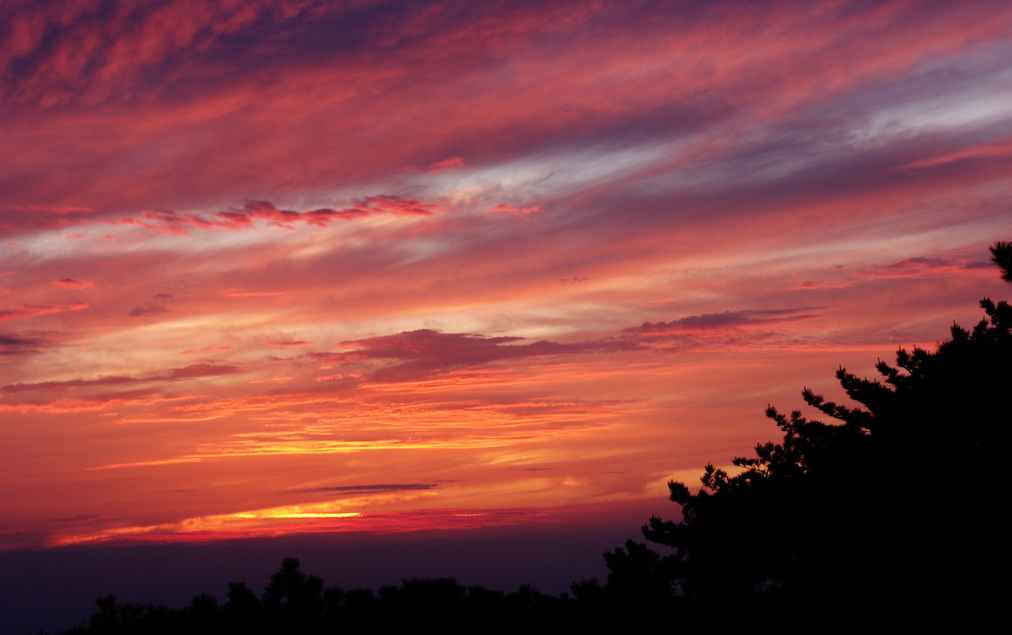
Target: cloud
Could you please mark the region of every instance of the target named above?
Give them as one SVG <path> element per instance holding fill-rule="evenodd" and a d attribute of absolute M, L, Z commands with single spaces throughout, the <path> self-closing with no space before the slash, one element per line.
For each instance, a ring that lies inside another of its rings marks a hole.
<path fill-rule="evenodd" d="M 216 218 L 225 221 L 224 225 L 218 226 L 251 227 L 253 219 L 267 220 L 273 225 L 292 229 L 294 223 L 300 222 L 321 227 L 325 226 L 334 220 L 350 220 L 367 216 L 371 213 L 362 209 L 354 209 L 336 210 L 329 208 L 322 208 L 300 212 L 292 210 L 286 210 L 278 209 L 272 202 L 260 200 L 247 203 L 242 210 L 223 211 L 216 214 Z"/>
<path fill-rule="evenodd" d="M 76 303 L 69 305 L 41 305 L 25 304 L 19 309 L 0 310 L 0 321 L 35 317 L 49 314 L 82 310 L 89 307 L 89 303 Z"/>
<path fill-rule="evenodd" d="M 811 308 L 793 308 L 789 309 L 739 310 L 688 316 L 667 322 L 645 322 L 640 326 L 623 329 L 625 333 L 636 334 L 662 334 L 731 329 L 806 319 L 815 316 Z"/>
<path fill-rule="evenodd" d="M 668 352 L 713 344 L 742 344 L 771 338 L 777 334 L 767 329 L 772 325 L 816 317 L 815 308 L 803 308 L 742 310 L 689 316 L 666 322 L 645 322 L 638 326 L 623 329 L 613 336 L 567 343 L 542 340 L 523 344 L 524 338 L 512 336 L 492 337 L 466 333 L 447 333 L 426 329 L 343 342 L 346 350 L 335 352 L 316 351 L 306 354 L 308 358 L 329 363 L 384 362 L 392 360 L 398 363 L 384 365 L 367 375 L 368 381 L 381 383 L 410 381 L 467 368 L 475 368 L 499 361 L 522 358 L 568 356 L 599 352 L 619 352 L 654 348 L 663 341 Z M 344 379 L 349 376 L 336 374 L 316 380 Z"/>
<path fill-rule="evenodd" d="M 411 165 L 477 168 L 508 157 L 527 157 L 557 148 L 630 147 L 646 141 L 701 137 L 687 152 L 668 152 L 651 168 L 658 180 L 682 184 L 699 172 L 719 173 L 712 182 L 726 188 L 729 179 L 777 173 L 789 163 L 805 168 L 815 158 L 834 156 L 838 165 L 813 167 L 839 177 L 838 189 L 927 157 L 958 155 L 977 140 L 994 138 L 977 130 L 946 132 L 946 148 L 923 142 L 930 130 L 886 141 L 919 145 L 903 153 L 886 153 L 865 173 L 839 163 L 840 155 L 854 156 L 856 133 L 846 126 L 890 130 L 892 122 L 856 121 L 928 91 L 943 93 L 959 82 L 988 85 L 1005 67 L 987 56 L 1003 50 L 1010 17 L 984 2 L 921 10 L 909 2 L 879 2 L 856 22 L 852 10 L 828 3 L 818 12 L 801 12 L 802 2 L 779 2 L 759 10 L 745 2 L 713 15 L 701 1 L 647 9 L 640 3 L 475 3 L 427 2 L 412 10 L 363 12 L 351 4 L 270 0 L 193 4 L 179 0 L 164 0 L 155 4 L 80 0 L 72 10 L 14 5 L 0 43 L 2 94 L 15 117 L 10 178 L 0 185 L 21 212 L 3 222 L 35 226 L 34 206 L 52 223 L 97 217 L 102 209 L 169 231 L 241 226 L 255 218 L 285 226 L 361 216 L 358 203 L 285 209 L 252 204 L 220 213 L 151 212 L 145 220 L 134 209 L 208 209 L 224 200 L 323 200 L 318 193 L 348 187 L 351 192 Z M 806 168 L 766 196 L 830 187 Z M 1006 142 L 976 153 L 995 165 L 1008 154 Z M 967 72 L 965 58 L 979 50 L 982 68 Z M 257 135 L 267 120 L 279 129 L 276 135 Z M 854 43 L 889 39 L 890 46 L 865 47 Z M 748 132 L 727 140 L 728 126 Z M 558 172 L 546 169 L 541 175 L 550 184 Z M 80 151 L 58 152 L 64 142 Z M 884 176 L 867 182 L 886 185 Z"/>
<path fill-rule="evenodd" d="M 962 263 L 956 263 L 954 260 L 939 258 L 915 257 L 903 260 L 886 266 L 886 268 L 891 269 L 926 268 L 943 268 L 947 269 L 956 266 L 962 267 Z"/>
<path fill-rule="evenodd" d="M 982 160 L 1005 159 L 1012 158 L 1012 146 L 1007 139 L 994 143 L 987 143 L 942 155 L 914 161 L 901 167 L 908 169 L 914 169 L 930 167 L 935 167 L 958 162 L 970 162 Z"/>
<path fill-rule="evenodd" d="M 428 164 L 423 170 L 424 172 L 431 173 L 439 173 L 463 168 L 465 164 L 463 157 L 456 156 L 451 158 L 445 159 Z"/>
<path fill-rule="evenodd" d="M 188 355 L 193 355 L 197 354 L 204 355 L 211 353 L 229 350 L 233 347 L 230 346 L 223 346 L 219 347 L 209 347 L 198 349 L 188 349 L 183 351 L 179 354 Z"/>
<path fill-rule="evenodd" d="M 94 286 L 94 282 L 85 280 L 77 280 L 69 278 L 61 278 L 52 282 L 57 285 L 75 288 L 90 288 Z"/>
<path fill-rule="evenodd" d="M 71 517 L 55 518 L 51 522 L 59 524 L 76 524 L 96 520 L 102 518 L 100 515 L 94 514 L 82 513 Z"/>
<path fill-rule="evenodd" d="M 84 0 L 70 3 L 16 2 L 5 5 L 6 32 L 0 51 L 0 73 L 9 80 L 2 94 L 6 101 L 46 108 L 77 100 L 93 103 L 136 97 L 136 92 L 150 70 L 182 57 L 189 50 L 223 49 L 227 37 L 270 24 L 279 26 L 298 17 L 314 3 L 310 0 L 224 0 L 212 3 L 195 3 L 184 0 L 171 0 L 150 4 L 114 1 Z"/>
<path fill-rule="evenodd" d="M 994 264 L 990 262 L 949 258 L 931 257 L 912 257 L 884 265 L 875 265 L 833 269 L 826 280 L 805 280 L 793 288 L 800 289 L 840 289 L 866 282 L 895 280 L 945 275 L 962 275 L 966 270 L 993 269 Z"/>
<path fill-rule="evenodd" d="M 131 317 L 144 317 L 158 315 L 170 312 L 172 311 L 170 309 L 162 305 L 154 303 L 150 303 L 144 307 L 135 307 L 127 314 Z"/>
<path fill-rule="evenodd" d="M 334 220 L 348 220 L 368 216 L 370 211 L 359 209 L 336 210 L 328 208 L 301 211 L 280 209 L 267 201 L 251 201 L 242 208 L 225 210 L 203 215 L 194 213 L 181 214 L 170 210 L 147 210 L 136 216 L 119 218 L 102 221 L 112 225 L 136 225 L 152 231 L 186 236 L 193 229 L 205 230 L 222 229 L 253 229 L 255 220 L 266 221 L 268 225 L 292 229 L 297 222 L 322 227 Z"/>
<path fill-rule="evenodd" d="M 272 297 L 285 295 L 285 291 L 244 291 L 236 289 L 226 289 L 221 291 L 221 295 L 224 297 L 235 298 L 258 297 Z"/>
<path fill-rule="evenodd" d="M 623 348 L 627 345 L 620 342 L 584 342 L 565 344 L 541 340 L 526 344 L 516 344 L 524 338 L 507 336 L 492 337 L 463 333 L 443 333 L 435 330 L 424 329 L 392 335 L 342 342 L 350 349 L 336 354 L 316 353 L 311 357 L 321 360 L 400 360 L 401 363 L 381 367 L 369 376 L 371 382 L 396 382 L 413 380 L 458 369 L 479 366 L 506 359 L 571 354 L 599 350 Z"/>
<path fill-rule="evenodd" d="M 305 493 L 334 492 L 348 494 L 359 494 L 383 492 L 406 491 L 418 491 L 431 490 L 440 486 L 438 484 L 426 483 L 408 483 L 404 484 L 372 484 L 349 486 L 334 486 L 307 488 L 290 490 L 289 491 Z"/>
<path fill-rule="evenodd" d="M 363 210 L 369 213 L 387 213 L 401 215 L 421 215 L 425 216 L 432 215 L 440 209 L 439 205 L 420 201 L 414 197 L 391 195 L 376 195 L 357 201 L 355 210 Z"/>
<path fill-rule="evenodd" d="M 41 352 L 40 348 L 47 344 L 46 340 L 39 338 L 28 338 L 0 333 L 0 356 L 12 356 L 36 354 Z"/>
<path fill-rule="evenodd" d="M 332 484 L 334 498 L 366 488 L 436 483 L 451 470 L 475 485 L 517 489 L 504 475 L 516 466 L 556 465 L 576 491 L 587 474 L 610 469 L 652 472 L 659 486 L 672 421 L 686 423 L 672 438 L 684 461 L 705 461 L 688 445 L 706 421 L 753 422 L 713 395 L 730 387 L 766 403 L 772 383 L 798 385 L 828 357 L 849 365 L 871 347 L 894 348 L 883 332 L 943 337 L 950 305 L 976 313 L 976 297 L 1002 292 L 990 263 L 961 270 L 959 256 L 986 258 L 986 242 L 1010 228 L 1008 38 L 1012 12 L 996 3 L 838 2 L 723 3 L 555 2 L 346 3 L 292 0 L 7 1 L 0 16 L 0 99 L 3 109 L 0 233 L 13 233 L 18 246 L 0 245 L 0 319 L 43 317 L 6 324 L 0 346 L 5 364 L 0 410 L 10 416 L 16 516 L 32 522 L 105 509 L 44 510 L 32 494 L 65 479 L 79 489 L 64 500 L 136 500 L 136 470 L 115 481 L 76 478 L 83 463 L 154 464 L 176 456 L 228 461 L 238 492 L 277 466 L 270 492 Z M 208 502 L 202 496 L 162 498 L 157 487 L 147 499 L 159 515 Z M 184 462 L 172 467 L 172 486 L 202 491 L 207 475 Z M 214 421 L 171 436 L 143 421 Z M 804 279 L 806 288 L 878 280 L 855 289 L 798 292 L 790 286 Z M 80 298 L 91 301 L 90 310 L 51 316 Z M 333 461 L 332 452 L 363 452 L 354 461 Z M 595 463 L 610 452 L 625 459 Z"/>
<path fill-rule="evenodd" d="M 164 375 L 147 378 L 146 381 L 159 380 L 172 380 L 203 377 L 226 375 L 234 374 L 240 372 L 240 367 L 234 365 L 224 364 L 199 363 L 180 368 L 172 369 Z"/>
<path fill-rule="evenodd" d="M 2 386 L 2 391 L 12 393 L 35 390 L 62 390 L 76 388 L 88 388 L 98 386 L 110 386 L 127 384 L 142 381 L 136 378 L 125 376 L 105 376 L 89 380 L 81 379 L 61 381 L 49 381 L 33 383 L 19 383 Z"/>
<path fill-rule="evenodd" d="M 621 330 L 620 337 L 647 348 L 669 355 L 688 351 L 717 347 L 747 347 L 776 340 L 781 346 L 791 339 L 790 332 L 776 326 L 815 317 L 819 314 L 812 308 L 792 308 L 788 309 L 765 309 L 728 311 L 693 315 L 669 321 L 645 322 L 638 326 Z"/>
<path fill-rule="evenodd" d="M 237 366 L 224 364 L 199 363 L 178 368 L 170 369 L 160 374 L 144 377 L 120 376 L 104 376 L 94 379 L 80 379 L 61 381 L 49 381 L 33 383 L 21 383 L 5 385 L 0 390 L 11 393 L 38 390 L 50 391 L 48 390 L 60 391 L 68 389 L 85 388 L 100 386 L 114 386 L 146 382 L 169 381 L 226 375 L 238 373 L 241 369 Z"/>
<path fill-rule="evenodd" d="M 324 207 L 302 211 L 280 209 L 268 200 L 256 200 L 248 202 L 241 208 L 223 210 L 210 213 L 181 213 L 166 209 L 154 210 L 148 209 L 132 215 L 109 217 L 90 215 L 53 215 L 38 222 L 43 228 L 56 229 L 80 225 L 99 225 L 133 227 L 153 232 L 187 237 L 194 230 L 209 231 L 219 229 L 246 230 L 256 228 L 256 221 L 262 221 L 270 226 L 293 229 L 299 224 L 326 227 L 334 221 L 349 221 L 378 214 L 429 216 L 440 210 L 440 205 L 408 196 L 390 195 L 377 195 L 351 200 L 350 206 L 340 209 Z M 55 282 L 69 286 L 91 286 L 69 279 Z"/>
<path fill-rule="evenodd" d="M 519 206 L 503 203 L 499 203 L 491 210 L 495 212 L 512 213 L 516 213 L 524 215 L 535 214 L 539 214 L 544 213 L 542 209 L 536 205 L 530 204 Z"/>

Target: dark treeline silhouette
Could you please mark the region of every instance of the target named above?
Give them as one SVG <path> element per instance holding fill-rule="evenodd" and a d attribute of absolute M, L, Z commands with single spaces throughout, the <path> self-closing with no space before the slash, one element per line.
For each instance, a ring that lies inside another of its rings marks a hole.
<path fill-rule="evenodd" d="M 397 586 L 343 591 L 301 571 L 299 561 L 287 558 L 259 597 L 242 582 L 229 585 L 227 603 L 199 593 L 185 609 L 117 603 L 111 595 L 97 600 L 98 611 L 82 626 L 66 633 L 329 633 L 434 627 L 443 632 L 503 632 L 621 628 L 636 624 L 692 632 L 730 626 L 762 631 L 837 630 L 840 626 L 889 621 L 898 626 L 955 618 L 985 626 L 1004 604 L 1007 554 L 1001 514 L 1009 497 L 1001 478 L 1012 391 L 1012 306 L 981 300 L 986 317 L 969 330 L 953 324 L 951 338 L 932 351 L 899 349 L 894 366 L 879 361 L 880 380 L 860 378 L 841 368 L 836 377 L 858 408 L 834 403 L 805 389 L 802 397 L 809 406 L 836 421 L 830 424 L 768 407 L 767 414 L 783 434 L 781 442 L 758 444 L 754 456 L 735 458 L 736 474 L 707 465 L 698 494 L 680 482 L 669 482 L 670 498 L 681 507 L 682 521 L 651 520 L 641 529 L 647 540 L 663 547 L 660 552 L 634 540 L 604 556 L 610 572 L 605 585 L 593 580 L 573 584 L 570 591 L 554 597 L 525 586 L 512 593 L 462 586 L 452 579 L 408 580 Z M 999 242 L 990 250 L 1006 281 L 1012 282 L 1012 244 Z"/>
<path fill-rule="evenodd" d="M 527 585 L 509 594 L 478 586 L 464 587 L 452 579 L 404 580 L 400 585 L 382 586 L 376 594 L 371 588 L 347 590 L 325 584 L 321 578 L 303 573 L 298 559 L 286 558 L 259 597 L 243 582 L 230 583 L 226 602 L 220 604 L 214 597 L 201 593 L 194 596 L 188 606 L 177 610 L 163 606 L 117 602 L 113 595 L 97 599 L 98 610 L 80 627 L 63 632 L 67 635 L 103 634 L 240 633 L 244 634 L 370 632 L 403 629 L 433 628 L 441 632 L 537 632 L 582 626 L 587 628 L 625 618 L 629 615 L 606 587 L 593 580 L 572 585 L 572 593 L 544 594 Z"/>

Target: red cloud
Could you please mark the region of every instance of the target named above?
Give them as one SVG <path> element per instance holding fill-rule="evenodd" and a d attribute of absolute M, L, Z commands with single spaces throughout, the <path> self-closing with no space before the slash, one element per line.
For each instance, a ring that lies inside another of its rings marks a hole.
<path fill-rule="evenodd" d="M 543 210 L 537 206 L 531 205 L 520 207 L 508 204 L 500 203 L 495 206 L 492 211 L 507 213 L 532 214 L 538 214 L 543 212 Z"/>
<path fill-rule="evenodd" d="M 0 321 L 34 317 L 48 314 L 81 310 L 88 308 L 90 304 L 84 303 L 76 303 L 71 305 L 51 306 L 46 306 L 25 304 L 19 309 L 0 310 Z"/>
<path fill-rule="evenodd" d="M 527 344 L 514 344 L 524 338 L 506 336 L 492 337 L 461 333 L 443 333 L 432 330 L 418 330 L 386 336 L 382 336 L 346 342 L 341 344 L 352 347 L 352 351 L 336 354 L 343 360 L 357 359 L 366 360 L 400 360 L 400 363 L 380 368 L 369 377 L 372 381 L 387 382 L 406 381 L 462 368 L 478 366 L 505 359 L 579 353 L 597 350 L 628 348 L 627 344 L 615 341 L 564 344 L 547 341 L 539 341 Z M 325 359 L 317 354 L 316 359 Z"/>
<path fill-rule="evenodd" d="M 644 323 L 640 326 L 624 329 L 624 333 L 641 334 L 659 334 L 706 330 L 718 330 L 798 320 L 813 317 L 807 308 L 794 308 L 792 309 L 743 310 L 689 316 L 668 322 Z"/>
<path fill-rule="evenodd" d="M 914 257 L 884 265 L 877 265 L 842 269 L 832 278 L 825 281 L 805 280 L 792 288 L 799 289 L 836 289 L 850 287 L 856 284 L 884 280 L 906 279 L 930 276 L 961 274 L 967 270 L 980 269 L 988 272 L 993 265 L 985 262 L 971 262 L 959 259 Z"/>
<path fill-rule="evenodd" d="M 93 287 L 95 283 L 93 281 L 83 280 L 77 280 L 69 278 L 62 278 L 64 279 L 54 280 L 52 284 L 76 288 L 89 288 Z"/>
<path fill-rule="evenodd" d="M 180 354 L 186 355 L 197 354 L 206 354 L 214 352 L 218 352 L 227 350 L 231 349 L 231 346 L 224 346 L 220 347 L 211 347 L 199 349 L 189 349 L 181 352 Z"/>
<path fill-rule="evenodd" d="M 203 363 L 199 363 L 177 368 L 171 369 L 161 374 L 145 377 L 115 376 L 105 376 L 94 379 L 79 379 L 73 380 L 10 384 L 2 387 L 3 392 L 20 392 L 32 390 L 57 390 L 128 384 L 143 382 L 160 381 L 169 381 L 234 374 L 241 370 L 238 366 L 230 365 Z"/>
<path fill-rule="evenodd" d="M 46 345 L 46 341 L 40 338 L 30 337 L 22 337 L 14 335 L 7 335 L 0 333 L 0 356 L 10 356 L 35 354 L 40 352 L 39 347 Z"/>
<path fill-rule="evenodd" d="M 237 229 L 252 229 L 256 220 L 266 221 L 269 225 L 293 229 L 296 224 L 302 224 L 324 227 L 337 220 L 348 221 L 376 214 L 421 215 L 431 215 L 442 209 L 438 204 L 424 202 L 412 197 L 392 195 L 378 195 L 352 200 L 352 207 L 342 209 L 320 208 L 303 211 L 280 209 L 270 202 L 262 200 L 250 201 L 240 209 L 230 209 L 203 215 L 192 213 L 181 214 L 171 210 L 145 210 L 134 216 L 121 216 L 114 218 L 98 219 L 86 217 L 55 217 L 42 221 L 42 225 L 49 228 L 58 228 L 74 225 L 99 223 L 116 226 L 136 226 L 150 231 L 178 235 L 188 235 L 191 230 Z M 59 284 L 75 284 L 71 279 L 65 279 Z"/>
<path fill-rule="evenodd" d="M 464 159 L 458 156 L 434 162 L 428 165 L 423 171 L 430 173 L 437 173 L 449 171 L 462 168 L 464 167 Z"/>
<path fill-rule="evenodd" d="M 404 197 L 392 195 L 378 195 L 365 198 L 356 202 L 358 210 L 364 210 L 370 213 L 385 213 L 415 215 L 431 215 L 440 209 L 439 205 L 422 202 L 412 197 Z"/>

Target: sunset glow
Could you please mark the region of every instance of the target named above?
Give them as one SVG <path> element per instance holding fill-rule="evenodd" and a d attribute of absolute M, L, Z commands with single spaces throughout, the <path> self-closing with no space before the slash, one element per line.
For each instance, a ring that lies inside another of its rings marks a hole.
<path fill-rule="evenodd" d="M 290 0 L 0 2 L 0 504 L 0 550 L 117 541 L 188 541 L 327 532 L 435 530 L 607 517 L 612 506 L 665 498 L 671 477 L 695 483 L 705 463 L 724 464 L 777 432 L 762 414 L 768 404 L 795 409 L 803 386 L 840 399 L 833 373 L 840 365 L 865 376 L 899 347 L 935 346 L 955 321 L 970 327 L 980 319 L 979 298 L 1010 295 L 988 259 L 987 245 L 1012 238 L 1012 7 L 1002 2 L 423 2 L 399 3 Z"/>

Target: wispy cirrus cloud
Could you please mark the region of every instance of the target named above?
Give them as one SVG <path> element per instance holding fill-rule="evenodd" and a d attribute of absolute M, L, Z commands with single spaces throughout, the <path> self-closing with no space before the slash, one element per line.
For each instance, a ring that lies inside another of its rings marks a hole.
<path fill-rule="evenodd" d="M 988 273 L 994 264 L 977 260 L 930 257 L 913 257 L 886 264 L 853 268 L 838 267 L 825 272 L 825 280 L 805 280 L 796 287 L 802 289 L 842 288 L 879 281 L 898 280 L 960 274 L 970 270 L 983 270 Z"/>
<path fill-rule="evenodd" d="M 302 340 L 284 340 L 282 341 L 277 341 L 267 342 L 267 347 L 284 348 L 292 348 L 312 345 L 313 342 Z"/>
<path fill-rule="evenodd" d="M 128 314 L 131 317 L 145 317 L 159 315 L 171 312 L 171 310 L 163 305 L 154 303 L 150 303 L 142 307 L 136 307 L 130 310 Z"/>
<path fill-rule="evenodd" d="M 25 304 L 16 309 L 6 309 L 0 310 L 0 321 L 30 318 L 50 314 L 84 310 L 88 308 L 90 304 L 81 302 L 67 305 L 41 305 Z"/>
<path fill-rule="evenodd" d="M 980 73 L 1000 70 L 1000 34 L 1007 32 L 1009 18 L 985 1 L 949 8 L 949 19 L 940 21 L 911 2 L 889 2 L 863 13 L 861 20 L 839 5 L 816 14 L 799 12 L 797 2 L 781 2 L 757 11 L 743 6 L 717 19 L 694 2 L 660 11 L 632 3 L 621 9 L 564 2 L 550 8 L 520 5 L 502 11 L 477 6 L 461 12 L 442 2 L 420 3 L 409 23 L 342 5 L 276 11 L 275 3 L 254 3 L 242 10 L 227 3 L 186 14 L 181 2 L 100 10 L 86 2 L 65 18 L 20 5 L 10 21 L 11 103 L 75 104 L 82 109 L 56 109 L 45 124 L 60 120 L 59 135 L 71 133 L 94 152 L 66 156 L 68 183 L 48 182 L 41 192 L 36 153 L 12 152 L 20 160 L 11 173 L 27 177 L 11 183 L 14 205 L 85 210 L 208 208 L 224 186 L 238 198 L 262 191 L 254 200 L 275 200 L 294 178 L 316 194 L 369 176 L 459 158 L 468 166 L 486 166 L 504 152 L 520 153 L 563 147 L 637 145 L 644 139 L 677 139 L 704 131 L 696 155 L 673 152 L 656 165 L 672 184 L 697 175 L 777 178 L 786 190 L 789 165 L 826 165 L 825 176 L 888 182 L 893 166 L 909 165 L 937 147 L 947 157 L 979 141 L 987 120 L 986 97 L 957 86 L 951 101 L 937 100 L 940 83 L 917 80 L 974 62 L 987 70 L 947 76 L 948 85 L 965 76 L 966 88 L 980 90 Z M 119 136 L 104 133 L 124 118 L 100 116 L 130 95 L 157 107 Z M 164 229 L 230 222 L 223 217 L 154 212 L 149 224 Z M 94 187 L 83 180 L 97 173 L 114 174 L 122 156 L 137 156 L 137 169 L 121 187 Z M 216 64 L 205 74 L 250 78 L 225 85 L 193 78 L 194 51 L 204 51 Z M 734 144 L 725 142 L 719 131 L 753 114 L 768 122 Z M 298 223 L 340 218 L 346 208 L 318 206 L 299 213 Z M 903 125 L 915 131 L 874 145 L 878 152 L 860 157 L 861 145 Z M 253 138 L 240 132 L 270 119 L 286 133 Z M 855 50 L 852 41 L 890 37 L 893 46 Z M 33 118 L 18 139 L 35 140 L 47 134 Z M 310 41 L 319 62 L 308 65 L 293 52 Z M 372 73 L 361 73 L 348 63 L 360 55 L 374 60 Z M 334 32 L 385 33 L 383 37 L 321 38 Z M 267 222 L 291 222 L 295 217 L 274 206 Z M 859 160 L 850 165 L 823 163 L 843 152 Z M 290 94 L 315 95 L 293 110 L 287 101 Z M 91 212 L 52 213 L 49 220 L 89 217 Z M 958 114 L 970 122 L 962 131 L 945 124 Z M 341 153 L 305 152 L 306 147 L 342 147 Z M 916 108 L 930 94 L 935 111 Z M 29 221 L 13 208 L 7 222 Z M 190 89 L 165 92 L 186 78 Z M 121 57 L 143 43 L 144 55 Z M 143 81 L 143 69 L 152 70 L 157 81 Z M 815 185 L 810 169 L 798 183 Z M 297 165 L 300 176 L 286 175 L 284 167 Z M 64 199 L 74 196 L 94 199 L 76 204 Z M 939 178 L 934 173 L 919 179 L 928 185 Z M 97 140 L 119 147 L 98 150 Z M 935 59 L 924 71 L 926 51 Z M 42 81 L 52 71 L 60 82 Z M 981 170 L 960 170 L 963 179 Z M 897 154 L 893 142 L 910 149 Z M 259 90 L 266 81 L 279 89 Z"/>
<path fill-rule="evenodd" d="M 655 335 L 673 333 L 730 329 L 802 320 L 818 316 L 814 308 L 792 308 L 788 309 L 762 309 L 727 311 L 722 312 L 688 316 L 665 322 L 646 322 L 639 326 L 624 329 L 624 333 Z"/>
<path fill-rule="evenodd" d="M 343 486 L 322 486 L 288 490 L 289 491 L 301 493 L 321 493 L 330 492 L 351 495 L 370 493 L 397 492 L 402 491 L 420 491 L 431 490 L 440 486 L 434 483 L 399 483 L 389 484 L 385 483 L 383 484 L 370 484 Z"/>
<path fill-rule="evenodd" d="M 518 343 L 521 338 L 512 336 L 491 337 L 464 333 L 446 333 L 425 329 L 369 338 L 341 343 L 348 349 L 335 355 L 340 360 L 396 360 L 400 363 L 383 366 L 369 375 L 370 381 L 383 382 L 406 381 L 463 368 L 482 366 L 497 361 L 530 357 L 556 356 L 596 350 L 617 349 L 626 346 L 620 342 L 590 342 L 560 343 L 548 341 L 537 341 L 524 344 Z"/>
<path fill-rule="evenodd" d="M 72 288 L 83 289 L 94 287 L 94 282 L 86 280 L 77 280 L 70 278 L 61 278 L 52 282 L 58 285 Z"/>
<path fill-rule="evenodd" d="M 22 337 L 0 333 L 0 356 L 13 356 L 28 355 L 40 353 L 42 348 L 49 344 L 44 338 L 36 337 Z"/>
<path fill-rule="evenodd" d="M 10 384 L 0 387 L 3 392 L 13 393 L 31 391 L 60 391 L 68 389 L 100 387 L 149 382 L 175 381 L 179 380 L 236 374 L 241 370 L 238 366 L 226 364 L 198 363 L 182 367 L 170 369 L 161 373 L 142 377 L 128 376 L 105 376 L 92 379 L 79 379 L 60 381 L 49 381 L 33 383 L 22 383 Z"/>
<path fill-rule="evenodd" d="M 106 226 L 133 228 L 152 232 L 185 236 L 194 230 L 209 231 L 219 229 L 246 230 L 255 228 L 257 221 L 270 226 L 293 229 L 298 225 L 325 227 L 336 220 L 348 221 L 378 214 L 429 216 L 441 209 L 439 204 L 419 200 L 413 197 L 396 195 L 377 195 L 354 200 L 350 206 L 342 209 L 322 208 L 300 211 L 278 208 L 269 201 L 250 201 L 241 208 L 224 210 L 208 213 L 180 213 L 170 210 L 144 210 L 131 216 L 99 217 L 92 215 L 62 215 L 38 222 L 44 228 L 60 228 L 77 226 L 99 228 Z M 68 286 L 83 286 L 68 278 L 57 282 Z"/>

